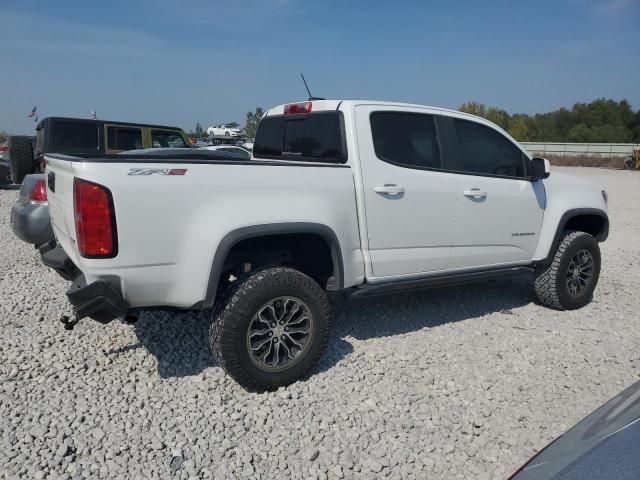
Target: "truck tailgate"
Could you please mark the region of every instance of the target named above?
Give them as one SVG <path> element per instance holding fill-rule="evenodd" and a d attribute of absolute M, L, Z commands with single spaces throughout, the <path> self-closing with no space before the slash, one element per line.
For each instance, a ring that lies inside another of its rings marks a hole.
<path fill-rule="evenodd" d="M 77 256 L 77 251 L 75 247 L 76 239 L 74 220 L 73 190 L 74 188 L 74 162 L 55 158 L 45 157 L 47 164 L 46 168 L 48 189 L 48 198 L 51 221 L 54 233 L 58 242 L 72 259 L 75 261 Z"/>

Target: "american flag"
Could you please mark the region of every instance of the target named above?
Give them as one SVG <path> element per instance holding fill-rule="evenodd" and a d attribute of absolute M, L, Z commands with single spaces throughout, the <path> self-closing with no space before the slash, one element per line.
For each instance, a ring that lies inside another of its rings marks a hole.
<path fill-rule="evenodd" d="M 28 116 L 28 118 L 36 117 L 36 119 L 38 115 L 37 110 L 37 106 L 34 106 L 31 112 Z"/>

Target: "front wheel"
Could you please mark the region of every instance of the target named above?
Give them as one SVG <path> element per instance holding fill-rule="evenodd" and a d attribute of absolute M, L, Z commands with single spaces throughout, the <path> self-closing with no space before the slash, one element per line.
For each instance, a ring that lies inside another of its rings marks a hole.
<path fill-rule="evenodd" d="M 329 303 L 325 292 L 312 278 L 292 268 L 277 267 L 257 271 L 233 282 L 225 298 L 221 299 L 222 304 L 215 311 L 209 337 L 211 350 L 215 358 L 228 374 L 246 389 L 255 391 L 270 390 L 292 383 L 304 376 L 319 358 L 327 342 L 331 317 Z"/>
<path fill-rule="evenodd" d="M 550 264 L 537 270 L 534 286 L 537 297 L 544 305 L 561 310 L 569 310 L 581 308 L 589 302 L 599 279 L 601 260 L 599 245 L 592 235 L 578 231 L 565 231 Z"/>

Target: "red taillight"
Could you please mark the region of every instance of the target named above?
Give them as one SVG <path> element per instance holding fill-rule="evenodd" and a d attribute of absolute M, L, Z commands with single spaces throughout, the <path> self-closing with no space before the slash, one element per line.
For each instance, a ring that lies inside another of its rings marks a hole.
<path fill-rule="evenodd" d="M 81 256 L 89 258 L 114 257 L 117 253 L 117 241 L 115 217 L 110 190 L 100 185 L 76 178 L 74 178 L 74 207 L 77 245 Z"/>
<path fill-rule="evenodd" d="M 33 188 L 31 193 L 30 200 L 32 203 L 43 204 L 47 204 L 47 186 L 45 180 L 38 180 L 35 184 Z"/>
<path fill-rule="evenodd" d="M 302 103 L 286 104 L 284 107 L 284 115 L 304 114 L 309 114 L 312 110 L 312 102 L 300 102 Z"/>

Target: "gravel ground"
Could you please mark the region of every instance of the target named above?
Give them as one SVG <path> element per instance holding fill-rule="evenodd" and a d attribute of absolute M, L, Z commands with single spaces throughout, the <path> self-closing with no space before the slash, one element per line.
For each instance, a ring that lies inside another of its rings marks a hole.
<path fill-rule="evenodd" d="M 640 373 L 640 329 L 638 325 L 640 278 L 640 173 L 623 171 L 556 168 L 603 181 L 610 195 L 612 232 L 603 246 L 603 271 L 593 302 L 581 311 L 555 312 L 533 303 L 531 279 L 523 278 L 338 304 L 334 333 L 321 363 L 306 380 L 272 393 L 258 394 L 244 392 L 214 364 L 205 343 L 207 323 L 205 314 L 147 312 L 136 324 L 81 322 L 72 333 L 65 331 L 56 319 L 69 311 L 65 298 L 66 283 L 41 264 L 34 250 L 13 237 L 7 219 L 17 191 L 0 192 L 0 478 L 122 478 L 404 478 L 504 478 L 544 445 L 636 379 Z"/>

